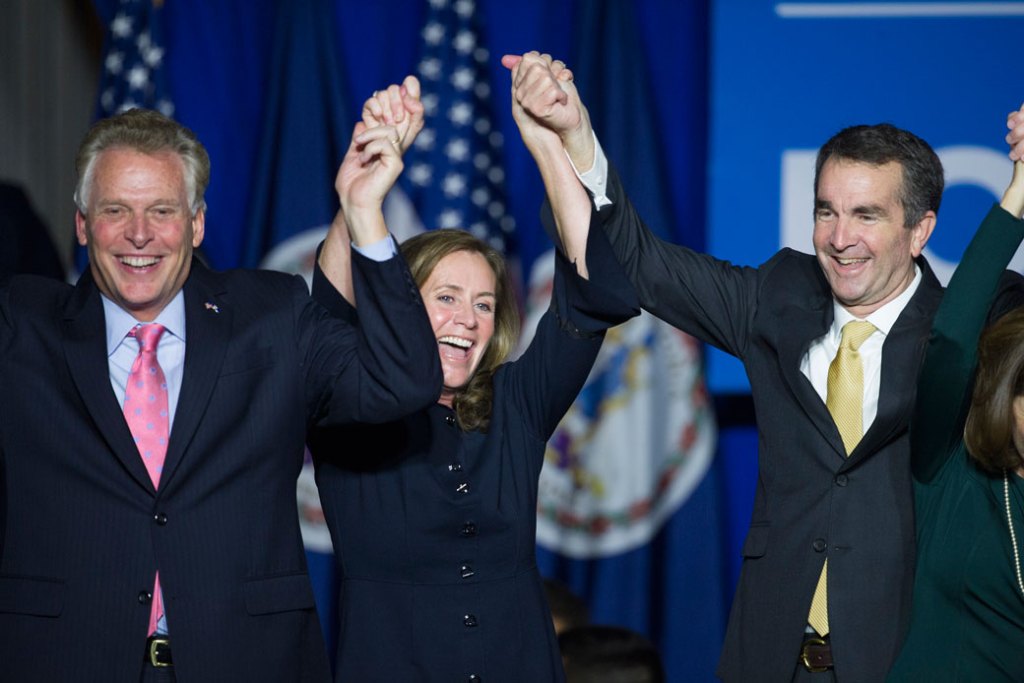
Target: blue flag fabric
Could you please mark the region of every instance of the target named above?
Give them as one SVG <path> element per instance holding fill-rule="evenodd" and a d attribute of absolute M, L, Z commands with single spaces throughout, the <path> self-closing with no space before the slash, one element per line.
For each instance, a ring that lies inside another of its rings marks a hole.
<path fill-rule="evenodd" d="M 331 20 L 332 8 L 331 0 L 296 0 L 278 4 L 261 138 L 246 229 L 243 234 L 241 265 L 252 268 L 260 265 L 271 251 L 285 241 L 312 229 L 318 229 L 330 223 L 338 206 L 333 180 L 349 141 L 354 120 L 351 107 L 342 93 L 343 78 Z"/>
<path fill-rule="evenodd" d="M 659 646 L 670 681 L 711 681 L 724 630 L 727 585 L 723 577 L 717 474 L 711 467 L 715 428 L 703 380 L 699 347 L 693 339 L 646 315 L 610 332 L 587 386 L 552 440 L 542 480 L 538 534 L 540 567 L 545 574 L 561 580 L 588 602 L 593 622 L 624 625 L 647 635 Z M 665 123 L 660 121 L 634 4 L 611 0 L 593 0 L 579 5 L 578 46 L 569 64 L 606 153 L 617 168 L 633 200 L 651 228 L 670 240 L 675 233 L 661 142 Z M 674 125 L 699 130 L 702 103 L 687 111 L 673 111 Z M 689 200 L 698 207 L 703 199 L 697 192 Z"/>

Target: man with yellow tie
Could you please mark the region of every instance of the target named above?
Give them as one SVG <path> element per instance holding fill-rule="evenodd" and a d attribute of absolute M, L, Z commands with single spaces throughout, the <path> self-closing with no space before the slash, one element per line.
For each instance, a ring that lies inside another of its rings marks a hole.
<path fill-rule="evenodd" d="M 558 155 L 568 154 L 580 181 L 592 195 L 598 218 L 648 311 L 683 330 L 740 358 L 746 366 L 759 427 L 759 478 L 750 530 L 743 548 L 744 561 L 717 673 L 724 680 L 741 682 L 806 680 L 881 681 L 898 653 L 908 621 L 914 566 L 914 524 L 907 427 L 922 350 L 943 290 L 921 253 L 935 226 L 943 188 L 943 169 L 931 146 L 911 133 L 887 124 L 844 128 L 821 147 L 816 164 L 813 242 L 817 257 L 784 249 L 757 268 L 739 267 L 656 238 L 642 222 L 600 147 L 567 69 L 547 56 L 531 53 L 502 60 L 511 70 L 516 121 L 544 152 L 534 155 L 545 176 L 559 177 Z M 1004 311 L 1021 300 L 1021 277 L 1007 274 L 993 311 Z"/>

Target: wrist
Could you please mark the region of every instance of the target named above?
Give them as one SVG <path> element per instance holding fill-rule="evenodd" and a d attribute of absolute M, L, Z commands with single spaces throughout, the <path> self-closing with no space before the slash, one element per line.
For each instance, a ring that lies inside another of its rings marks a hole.
<path fill-rule="evenodd" d="M 1024 208 L 1024 161 L 1016 161 L 1014 164 L 1013 176 L 1010 184 L 1004 193 L 1000 203 L 1002 207 L 1016 218 L 1020 219 Z"/>
<path fill-rule="evenodd" d="M 593 133 L 588 123 L 581 119 L 580 125 L 561 136 L 562 145 L 578 172 L 585 173 L 593 167 L 596 156 Z"/>
<path fill-rule="evenodd" d="M 341 211 L 347 223 L 351 224 L 353 220 L 365 219 L 381 213 L 383 205 L 383 199 L 375 197 L 367 201 L 355 201 L 350 199 L 341 201 Z"/>
<path fill-rule="evenodd" d="M 537 161 L 553 158 L 560 155 L 565 156 L 565 147 L 560 136 L 549 128 L 537 127 L 529 131 L 521 131 L 524 144 Z"/>
<path fill-rule="evenodd" d="M 351 213 L 346 211 L 350 239 L 352 244 L 359 247 L 378 241 L 387 236 L 387 231 L 382 212 L 379 207 L 375 209 L 355 210 Z"/>

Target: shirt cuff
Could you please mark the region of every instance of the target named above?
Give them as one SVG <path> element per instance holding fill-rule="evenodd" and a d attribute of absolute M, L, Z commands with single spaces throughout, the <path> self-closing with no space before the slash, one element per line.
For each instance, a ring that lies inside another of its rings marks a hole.
<path fill-rule="evenodd" d="M 607 196 L 608 160 L 594 132 L 592 132 L 595 147 L 593 167 L 582 173 L 575 167 L 570 157 L 569 161 L 580 181 L 592 196 L 595 208 L 598 212 L 602 207 L 613 203 Z"/>
<path fill-rule="evenodd" d="M 359 248 L 353 242 L 351 245 L 352 249 L 368 259 L 378 262 L 383 262 L 389 260 L 397 253 L 394 241 L 390 234 L 387 237 Z"/>

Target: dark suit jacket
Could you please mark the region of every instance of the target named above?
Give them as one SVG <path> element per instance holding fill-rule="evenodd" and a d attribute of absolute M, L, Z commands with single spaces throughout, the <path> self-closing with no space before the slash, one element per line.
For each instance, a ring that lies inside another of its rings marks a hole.
<path fill-rule="evenodd" d="M 826 556 L 829 560 L 829 614 L 836 675 L 842 681 L 882 681 L 899 648 L 908 619 L 914 566 L 914 525 L 907 425 L 914 398 L 916 372 L 942 289 L 923 257 L 918 260 L 924 279 L 885 340 L 877 417 L 849 458 L 827 408 L 799 367 L 811 342 L 825 334 L 833 319 L 832 294 L 815 257 L 785 249 L 758 268 L 739 267 L 655 238 L 643 225 L 612 168 L 607 192 L 614 205 L 601 209 L 599 217 L 640 296 L 644 308 L 677 327 L 742 359 L 748 374 L 759 427 L 759 477 L 751 526 L 743 548 L 744 561 L 717 674 L 729 681 L 789 681 L 794 673 L 812 596 Z M 1017 283 L 1006 281 L 1002 306 L 1009 306 Z"/>
<path fill-rule="evenodd" d="M 381 264 L 353 256 L 370 287 L 359 291 L 361 330 L 335 319 L 310 299 L 300 278 L 260 271 L 211 272 L 195 261 L 184 288 L 187 344 L 183 380 L 159 491 L 154 492 L 109 383 L 102 298 L 88 273 L 76 287 L 37 278 L 15 277 L 0 293 L 0 677 L 5 681 L 131 681 L 139 676 L 150 606 L 145 596 L 159 567 L 179 681 L 327 681 L 329 669 L 306 568 L 297 519 L 295 481 L 302 463 L 307 428 L 315 424 L 393 419 L 436 401 L 441 382 L 436 344 L 415 284 L 400 257 Z"/>

